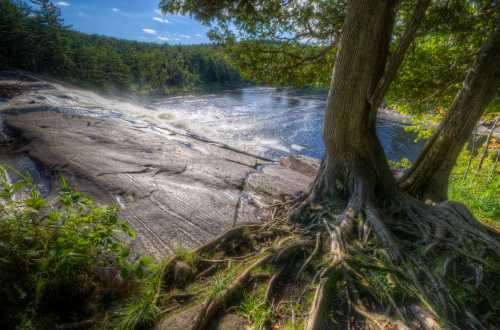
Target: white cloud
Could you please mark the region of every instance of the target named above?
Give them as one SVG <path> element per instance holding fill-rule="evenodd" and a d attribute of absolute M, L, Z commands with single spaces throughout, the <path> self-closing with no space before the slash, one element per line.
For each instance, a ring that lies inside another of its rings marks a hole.
<path fill-rule="evenodd" d="M 194 35 L 197 37 L 201 37 L 204 35 L 197 33 L 199 34 Z"/>
<path fill-rule="evenodd" d="M 161 15 L 162 13 L 160 9 L 156 9 L 153 11 L 157 14 Z"/>
<path fill-rule="evenodd" d="M 155 35 L 157 34 L 157 31 L 153 29 L 145 28 L 144 28 L 141 30 L 145 33 Z"/>
<path fill-rule="evenodd" d="M 114 7 L 115 8 L 110 9 L 114 12 L 119 12 L 120 10 L 119 9 Z"/>
<path fill-rule="evenodd" d="M 157 21 L 161 23 L 168 24 L 166 23 L 170 23 L 168 19 L 159 17 L 153 17 L 153 20 Z"/>
<path fill-rule="evenodd" d="M 67 2 L 63 1 L 60 1 L 56 3 L 57 5 L 67 7 L 65 6 L 69 6 L 71 5 Z"/>
<path fill-rule="evenodd" d="M 190 39 L 191 37 L 192 36 L 181 34 L 176 35 L 181 38 Z"/>
<path fill-rule="evenodd" d="M 158 36 L 158 39 L 163 41 L 167 41 L 170 39 L 166 36 Z"/>

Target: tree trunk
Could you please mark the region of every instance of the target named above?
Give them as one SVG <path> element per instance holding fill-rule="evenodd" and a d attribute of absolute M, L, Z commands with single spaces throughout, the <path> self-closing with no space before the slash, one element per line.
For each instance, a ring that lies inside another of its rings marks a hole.
<path fill-rule="evenodd" d="M 387 196 L 395 191 L 396 183 L 391 172 L 383 149 L 376 135 L 374 122 L 371 118 L 370 96 L 384 71 L 387 55 L 387 46 L 389 42 L 394 18 L 394 2 L 379 0 L 354 0 L 349 2 L 330 87 L 324 121 L 323 139 L 326 147 L 325 156 L 320 170 L 309 195 L 309 202 L 320 203 L 331 197 L 349 199 L 354 194 L 362 198 L 375 193 L 380 197 Z"/>
<path fill-rule="evenodd" d="M 427 10 L 432 0 L 417 0 L 415 6 L 413 15 L 408 23 L 406 28 L 400 39 L 399 43 L 388 61 L 386 70 L 385 71 L 378 81 L 372 93 L 370 101 L 373 110 L 372 113 L 373 120 L 375 120 L 377 112 L 383 101 L 385 95 L 396 75 L 404 59 L 406 53 L 416 36 L 418 30 L 425 16 Z"/>
<path fill-rule="evenodd" d="M 459 154 L 473 131 L 476 124 L 484 112 L 487 106 L 493 99 L 498 90 L 498 85 L 500 81 L 500 24 L 497 18 L 495 29 L 478 53 L 471 69 L 464 80 L 463 86 L 456 96 L 445 118 L 435 133 L 430 139 L 414 164 L 401 180 L 401 187 L 417 198 L 438 201 L 447 200 L 448 182 L 450 174 Z"/>

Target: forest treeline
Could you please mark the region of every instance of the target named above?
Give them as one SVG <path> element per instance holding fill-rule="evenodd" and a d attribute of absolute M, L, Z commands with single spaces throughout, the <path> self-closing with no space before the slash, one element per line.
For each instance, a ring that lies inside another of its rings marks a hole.
<path fill-rule="evenodd" d="M 163 93 L 212 85 L 234 85 L 242 82 L 239 70 L 228 62 L 221 50 L 211 45 L 165 45 L 124 40 L 96 35 L 89 35 L 73 31 L 61 20 L 59 8 L 47 0 L 33 0 L 29 2 L 10 0 L 0 0 L 0 69 L 13 68 L 49 75 L 86 87 L 90 87 L 102 90 L 110 90 Z"/>

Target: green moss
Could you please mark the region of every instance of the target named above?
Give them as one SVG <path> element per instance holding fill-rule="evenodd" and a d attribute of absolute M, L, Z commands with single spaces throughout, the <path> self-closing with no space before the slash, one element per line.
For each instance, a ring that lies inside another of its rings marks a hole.
<path fill-rule="evenodd" d="M 274 265 L 270 264 L 266 264 L 266 265 L 256 267 L 252 272 L 252 275 L 269 275 L 269 276 L 273 274 L 276 268 Z"/>
<path fill-rule="evenodd" d="M 193 251 L 182 247 L 177 247 L 174 253 L 176 257 L 185 262 L 190 266 L 193 268 L 196 268 L 196 266 L 200 258 L 200 256 Z"/>

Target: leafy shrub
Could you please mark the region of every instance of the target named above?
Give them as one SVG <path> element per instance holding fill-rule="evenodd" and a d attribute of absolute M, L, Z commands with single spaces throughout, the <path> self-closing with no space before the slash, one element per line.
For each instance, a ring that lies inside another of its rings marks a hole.
<path fill-rule="evenodd" d="M 53 324 L 73 322 L 87 318 L 130 294 L 136 284 L 135 279 L 144 272 L 144 264 L 141 260 L 134 262 L 127 261 L 129 252 L 124 239 L 135 235 L 126 222 L 119 219 L 117 206 L 98 206 L 89 198 L 70 188 L 65 180 L 61 179 L 62 188 L 56 197 L 50 199 L 42 198 L 27 175 L 14 184 L 9 183 L 7 173 L 4 168 L 0 168 L 0 323 L 7 328 L 29 329 L 40 328 L 53 328 Z M 28 197 L 19 199 L 17 195 L 22 190 L 28 193 Z"/>

